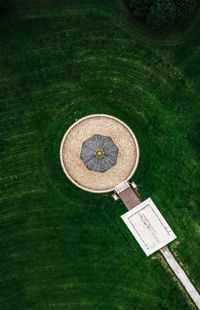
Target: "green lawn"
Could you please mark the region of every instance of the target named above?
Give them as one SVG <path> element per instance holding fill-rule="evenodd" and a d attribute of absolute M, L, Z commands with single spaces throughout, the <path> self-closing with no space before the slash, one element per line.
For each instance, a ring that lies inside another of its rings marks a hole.
<path fill-rule="evenodd" d="M 71 309 L 97 309 L 158 310 L 162 309 L 183 310 L 195 308 L 172 274 L 159 253 L 148 259 L 126 228 L 120 217 L 126 210 L 120 202 L 114 202 L 110 194 L 96 195 L 83 192 L 68 181 L 61 169 L 59 161 L 59 147 L 64 132 L 76 119 L 92 113 L 107 113 L 120 118 L 132 128 L 138 137 L 141 150 L 141 159 L 134 180 L 139 186 L 143 199 L 151 196 L 179 238 L 170 247 L 195 285 L 200 291 L 200 261 L 199 257 L 200 239 L 200 171 L 199 167 L 200 149 L 200 116 L 199 73 L 200 55 L 199 51 L 200 21 L 198 9 L 189 25 L 166 34 L 154 35 L 136 23 L 131 23 L 127 10 L 119 0 L 70 0 L 13 0 L 8 2 L 7 9 L 0 18 L 0 89 L 1 111 L 1 189 L 0 238 L 1 242 L 0 265 L 0 309 Z"/>

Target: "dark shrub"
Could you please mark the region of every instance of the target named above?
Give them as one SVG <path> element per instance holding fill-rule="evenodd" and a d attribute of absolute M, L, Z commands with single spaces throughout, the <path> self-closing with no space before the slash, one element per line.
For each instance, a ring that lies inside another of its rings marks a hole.
<path fill-rule="evenodd" d="M 176 20 L 177 22 L 181 22 L 190 17 L 191 14 L 194 10 L 197 4 L 197 1 L 195 0 L 174 0 L 174 1 L 176 8 Z"/>
<path fill-rule="evenodd" d="M 129 0 L 129 3 L 130 9 L 132 13 L 135 17 L 146 18 L 147 13 L 148 13 L 150 8 L 154 1 L 155 0 Z"/>
<path fill-rule="evenodd" d="M 154 29 L 159 29 L 161 30 L 170 28 L 173 24 L 175 20 L 176 16 L 176 8 L 174 2 L 171 0 L 156 0 L 151 7 L 147 16 L 147 23 Z"/>
<path fill-rule="evenodd" d="M 155 30 L 160 30 L 169 29 L 173 25 L 177 23 L 183 22 L 185 20 L 190 17 L 196 6 L 198 0 L 125 0 L 128 4 L 131 12 L 133 16 L 140 19 L 145 22 L 149 25 Z"/>

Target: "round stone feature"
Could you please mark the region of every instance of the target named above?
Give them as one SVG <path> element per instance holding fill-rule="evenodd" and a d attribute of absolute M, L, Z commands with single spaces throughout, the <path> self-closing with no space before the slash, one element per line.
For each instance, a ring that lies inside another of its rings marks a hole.
<path fill-rule="evenodd" d="M 66 132 L 62 140 L 60 150 L 60 161 L 65 174 L 75 185 L 87 191 L 97 193 L 103 193 L 112 191 L 119 183 L 129 180 L 133 175 L 137 167 L 139 159 L 139 149 L 136 137 L 130 128 L 120 120 L 109 115 L 101 114 L 94 114 L 82 118 L 74 123 Z M 91 148 L 90 142 L 96 139 L 95 148 Z M 90 168 L 86 167 L 90 162 Z M 112 166 L 106 166 L 109 162 Z M 112 145 L 110 150 L 109 143 Z M 105 164 L 105 158 L 108 158 Z M 108 150 L 110 155 L 108 156 Z"/>
<path fill-rule="evenodd" d="M 83 142 L 81 152 L 80 158 L 84 163 L 87 168 L 88 169 L 94 171 L 103 173 L 112 167 L 116 164 L 118 152 L 118 148 L 114 143 L 111 137 L 99 135 L 100 134 L 94 134 L 94 135 L 85 141 Z"/>
<path fill-rule="evenodd" d="M 103 150 L 102 149 L 98 149 L 96 152 L 96 157 L 101 158 L 104 154 Z"/>

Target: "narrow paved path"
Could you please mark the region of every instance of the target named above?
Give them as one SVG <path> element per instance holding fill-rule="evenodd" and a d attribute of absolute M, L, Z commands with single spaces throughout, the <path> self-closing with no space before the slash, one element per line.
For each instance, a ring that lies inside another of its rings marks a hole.
<path fill-rule="evenodd" d="M 187 276 L 184 271 L 178 263 L 173 255 L 167 246 L 166 246 L 161 249 L 160 250 L 167 262 L 182 284 L 196 305 L 199 310 L 200 308 L 200 296 L 199 294 Z"/>

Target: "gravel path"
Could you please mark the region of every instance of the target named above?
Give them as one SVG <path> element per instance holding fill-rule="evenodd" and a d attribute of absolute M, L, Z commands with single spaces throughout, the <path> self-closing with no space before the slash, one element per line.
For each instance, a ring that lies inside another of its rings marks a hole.
<path fill-rule="evenodd" d="M 60 154 L 61 164 L 66 175 L 78 186 L 86 190 L 93 192 L 107 192 L 112 191 L 115 186 L 121 182 L 130 178 L 137 167 L 139 152 L 136 139 L 131 130 L 123 123 L 117 119 L 107 115 L 100 114 L 98 115 L 92 115 L 81 119 L 71 126 L 65 134 L 61 144 Z M 99 134 L 111 137 L 119 150 L 117 161 L 116 165 L 102 173 L 88 170 L 80 158 L 82 143 L 95 134 Z"/>

